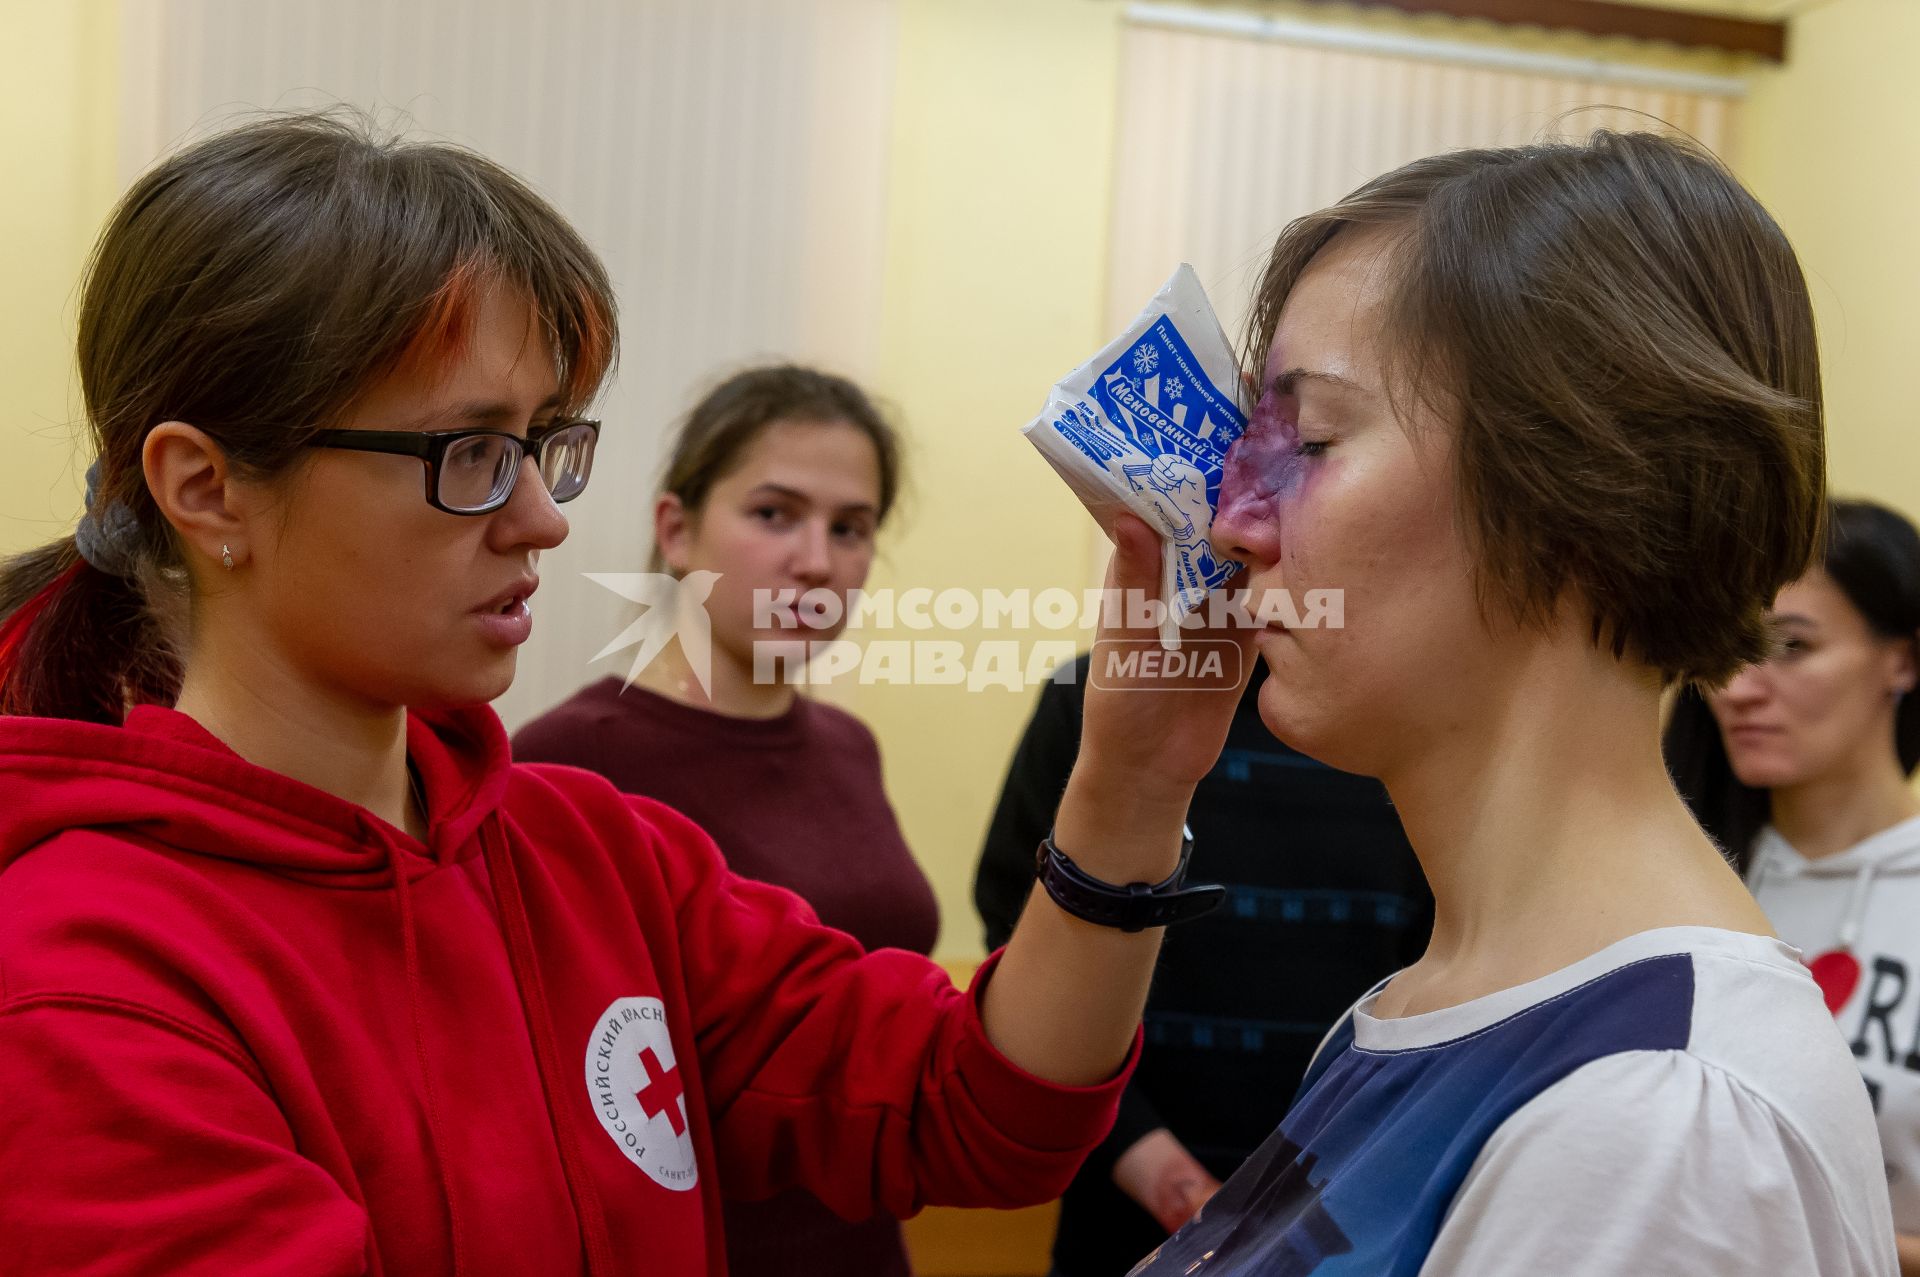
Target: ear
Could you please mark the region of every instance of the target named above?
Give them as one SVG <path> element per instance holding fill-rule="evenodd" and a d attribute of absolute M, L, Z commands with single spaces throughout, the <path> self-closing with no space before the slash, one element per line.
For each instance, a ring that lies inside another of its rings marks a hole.
<path fill-rule="evenodd" d="M 657 499 L 654 514 L 655 545 L 663 563 L 677 575 L 688 572 L 691 559 L 691 545 L 697 531 L 697 517 L 688 512 L 679 496 L 673 493 L 663 493 Z"/>
<path fill-rule="evenodd" d="M 1892 676 L 1891 690 L 1897 695 L 1905 695 L 1913 692 L 1920 679 L 1920 635 L 1896 642 L 1892 645 L 1894 652 L 1890 672 Z"/>
<path fill-rule="evenodd" d="M 190 557 L 197 554 L 214 565 L 229 553 L 236 565 L 248 555 L 250 523 L 236 491 L 228 461 L 219 445 L 197 427 L 176 420 L 157 424 L 146 436 L 142 451 L 142 463 L 147 485 L 163 516 L 172 524 L 189 550 Z"/>

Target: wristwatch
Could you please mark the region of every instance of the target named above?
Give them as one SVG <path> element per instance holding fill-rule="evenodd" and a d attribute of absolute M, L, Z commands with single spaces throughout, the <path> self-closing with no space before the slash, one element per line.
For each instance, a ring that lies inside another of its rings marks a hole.
<path fill-rule="evenodd" d="M 1192 920 L 1216 909 L 1225 899 L 1226 887 L 1214 883 L 1182 887 L 1193 846 L 1191 831 L 1183 826 L 1180 858 L 1172 874 L 1160 883 L 1133 882 L 1120 887 L 1087 874 L 1055 845 L 1051 833 L 1040 842 L 1036 859 L 1036 875 L 1050 897 L 1065 911 L 1088 922 L 1131 932 Z"/>

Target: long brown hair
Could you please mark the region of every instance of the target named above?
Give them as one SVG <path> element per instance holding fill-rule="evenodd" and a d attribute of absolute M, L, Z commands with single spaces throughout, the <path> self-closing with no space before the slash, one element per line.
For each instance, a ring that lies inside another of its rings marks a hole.
<path fill-rule="evenodd" d="M 1389 348 L 1402 356 L 1395 380 L 1457 419 L 1456 482 L 1465 533 L 1477 551 L 1482 602 L 1526 622 L 1544 622 L 1569 590 L 1591 607 L 1594 638 L 1674 678 L 1717 682 L 1769 651 L 1765 612 L 1778 589 L 1801 574 L 1817 549 L 1825 492 L 1821 386 L 1812 310 L 1800 265 L 1777 224 L 1708 151 L 1660 134 L 1599 132 L 1586 142 L 1456 151 L 1416 161 L 1371 181 L 1331 207 L 1293 222 L 1276 242 L 1250 316 L 1245 362 L 1257 378 L 1291 288 L 1314 255 L 1349 227 L 1393 235 Z"/>
<path fill-rule="evenodd" d="M 1865 500 L 1835 500 L 1830 507 L 1821 566 L 1877 637 L 1913 645 L 1920 657 L 1920 529 L 1899 512 Z M 1740 871 L 1746 872 L 1757 835 L 1771 817 L 1771 791 L 1745 785 L 1735 776 L 1716 717 L 1700 687 L 1683 689 L 1662 738 L 1669 773 L 1697 819 Z M 1902 694 L 1895 708 L 1892 746 L 1901 769 L 1910 777 L 1920 768 L 1920 694 Z"/>
<path fill-rule="evenodd" d="M 80 541 L 68 537 L 0 564 L 0 711 L 117 723 L 130 703 L 172 701 L 180 680 L 179 642 L 188 580 L 177 542 L 145 485 L 140 454 L 148 431 L 164 420 L 189 422 L 213 438 L 239 474 L 262 480 L 288 471 L 313 433 L 338 421 L 369 386 L 408 365 L 437 361 L 462 343 L 479 290 L 503 283 L 529 296 L 551 345 L 566 411 L 589 401 L 612 364 L 617 340 L 616 309 L 604 267 L 562 216 L 510 172 L 454 145 L 387 139 L 358 114 L 270 115 L 200 141 L 162 161 L 134 184 L 110 217 L 89 263 L 80 311 L 78 357 L 87 421 L 97 454 Z"/>
<path fill-rule="evenodd" d="M 862 388 L 847 378 L 805 366 L 782 364 L 751 368 L 731 375 L 706 394 L 682 422 L 672 442 L 659 492 L 675 494 L 690 517 L 699 515 L 714 484 L 744 463 L 748 449 L 770 425 L 780 420 L 850 424 L 868 438 L 875 450 L 879 479 L 876 523 L 883 523 L 897 502 L 901 481 L 901 447 L 897 431 Z M 664 567 L 656 548 L 653 568 Z"/>

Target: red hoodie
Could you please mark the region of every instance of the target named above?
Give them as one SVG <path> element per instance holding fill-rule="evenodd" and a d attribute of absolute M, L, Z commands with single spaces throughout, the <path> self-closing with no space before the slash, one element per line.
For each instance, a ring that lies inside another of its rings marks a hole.
<path fill-rule="evenodd" d="M 431 831 L 423 844 L 354 805 L 244 761 L 183 714 L 147 707 L 119 727 L 0 717 L 0 1269 L 24 1274 L 476 1274 L 723 1275 L 719 1199 L 804 1186 L 849 1218 L 936 1203 L 1009 1206 L 1053 1197 L 1110 1124 L 1125 1073 L 1099 1088 L 1059 1088 L 1024 1073 L 988 1045 L 976 1006 L 926 960 L 898 951 L 863 952 L 787 892 L 731 876 L 707 836 L 673 811 L 570 768 L 511 764 L 499 721 L 485 709 L 411 720 L 408 750 L 422 778 Z"/>

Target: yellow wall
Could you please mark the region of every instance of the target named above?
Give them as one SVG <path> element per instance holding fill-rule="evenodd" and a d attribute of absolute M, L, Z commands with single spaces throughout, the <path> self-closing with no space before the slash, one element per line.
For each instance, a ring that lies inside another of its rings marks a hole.
<path fill-rule="evenodd" d="M 1909 66 L 1911 51 L 1920 47 L 1920 6 L 1909 0 L 1834 0 L 1793 20 L 1787 65 L 1755 75 L 1742 144 L 1732 162 L 1793 241 L 1810 281 L 1820 333 L 1828 431 L 1830 480 L 1835 494 L 1873 498 L 1920 520 L 1920 418 L 1910 374 L 1920 347 L 1920 243 L 1912 208 L 1920 197 L 1920 96 Z"/>
<path fill-rule="evenodd" d="M 1920 89 L 1913 76 L 1912 53 L 1920 47 L 1920 5 L 1911 0 L 1835 0 L 1793 19 L 1787 65 L 1756 74 L 1734 164 L 1793 240 L 1811 280 L 1822 342 L 1832 481 L 1836 493 L 1870 496 L 1920 517 L 1920 415 L 1912 379 L 1920 344 L 1920 233 L 1916 233 L 1915 205 L 1920 201 Z"/>
<path fill-rule="evenodd" d="M 908 504 L 869 587 L 1045 588 L 1083 585 L 1092 523 L 1017 430 L 1040 409 L 1047 387 L 1093 352 L 1109 335 L 1101 332 L 1119 31 L 1117 6 L 1097 0 L 906 0 L 902 12 L 893 145 L 881 366 L 876 387 L 898 407 L 911 432 Z M 883 745 L 889 784 L 909 839 L 935 884 L 943 914 L 942 954 L 978 953 L 982 941 L 970 894 L 972 871 L 993 799 L 1036 691 L 885 685 L 851 688 L 836 696 L 868 721 Z M 1075 638 L 1073 633 L 1012 634 L 1005 631 L 930 634 L 972 645 L 981 638 Z"/>
<path fill-rule="evenodd" d="M 78 514 L 81 467 L 75 463 L 73 423 L 81 418 L 71 376 L 77 281 L 94 235 L 117 193 L 114 159 L 119 71 L 116 0 L 0 0 L 0 50 L 6 50 L 6 74 L 0 77 L 0 168 L 9 189 L 0 207 L 0 392 L 8 421 L 0 434 L 0 554 L 16 552 L 65 534 Z"/>

